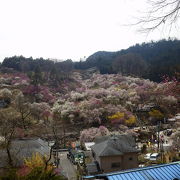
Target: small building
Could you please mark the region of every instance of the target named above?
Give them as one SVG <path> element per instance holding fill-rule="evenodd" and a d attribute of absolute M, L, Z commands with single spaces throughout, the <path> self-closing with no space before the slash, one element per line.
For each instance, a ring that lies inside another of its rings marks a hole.
<path fill-rule="evenodd" d="M 138 167 L 138 152 L 140 152 L 136 149 L 136 145 L 134 140 L 132 136 L 128 135 L 114 135 L 112 136 L 105 136 L 96 140 L 95 142 L 96 144 L 92 146 L 91 147 L 92 151 L 92 155 L 94 159 L 98 164 L 101 172 L 112 172 L 121 170 L 134 168 Z"/>
<path fill-rule="evenodd" d="M 25 158 L 28 158 L 32 156 L 33 154 L 38 153 L 43 156 L 49 156 L 50 154 L 50 147 L 48 146 L 48 142 L 45 141 L 39 138 L 23 138 L 21 139 L 16 139 L 11 142 L 11 146 L 10 150 L 13 161 L 13 164 L 16 166 L 20 166 L 22 165 Z M 1 155 L 0 162 L 0 168 L 4 168 L 4 167 L 8 166 L 8 158 L 7 153 L 5 149 L 0 149 L 0 157 Z"/>
<path fill-rule="evenodd" d="M 135 169 L 123 171 L 121 171 L 113 173 L 103 174 L 91 176 L 86 176 L 82 179 L 90 179 L 113 180 L 179 180 L 180 178 L 180 162 L 175 162 L 173 163 L 165 164 L 153 166 L 146 167 Z"/>

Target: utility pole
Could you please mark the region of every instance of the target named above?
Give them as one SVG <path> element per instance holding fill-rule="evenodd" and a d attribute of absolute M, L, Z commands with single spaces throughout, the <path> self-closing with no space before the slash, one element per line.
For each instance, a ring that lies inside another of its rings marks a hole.
<path fill-rule="evenodd" d="M 161 160 L 161 162 L 165 163 L 164 162 L 164 151 L 163 144 L 163 140 L 161 138 L 160 146 Z"/>
<path fill-rule="evenodd" d="M 159 139 L 160 141 L 159 134 L 160 136 L 159 127 L 159 122 L 158 120 L 157 129 L 157 138 L 158 150 L 159 152 Z"/>
<path fill-rule="evenodd" d="M 164 163 L 164 149 L 163 145 L 164 141 L 164 136 L 162 135 L 160 139 L 160 153 L 161 159 L 161 163 Z"/>

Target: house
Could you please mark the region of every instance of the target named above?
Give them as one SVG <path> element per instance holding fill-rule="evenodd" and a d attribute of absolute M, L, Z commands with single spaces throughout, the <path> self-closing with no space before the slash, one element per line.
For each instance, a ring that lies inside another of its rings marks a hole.
<path fill-rule="evenodd" d="M 34 153 L 38 153 L 43 156 L 49 156 L 50 152 L 50 147 L 48 146 L 48 142 L 45 141 L 39 138 L 24 138 L 20 139 L 16 139 L 11 142 L 11 148 L 10 150 L 13 161 L 13 164 L 16 166 L 18 166 L 22 165 L 25 158 L 31 157 Z M 0 157 L 1 155 L 0 162 L 0 168 L 2 168 L 6 167 L 8 162 L 8 158 L 7 153 L 5 149 L 0 149 Z"/>
<path fill-rule="evenodd" d="M 92 155 L 94 158 L 95 162 L 97 162 L 99 166 L 101 172 L 112 172 L 121 170 L 134 168 L 138 167 L 138 152 L 140 152 L 136 149 L 136 145 L 134 140 L 132 136 L 128 135 L 115 135 L 111 136 L 106 136 L 99 138 L 95 140 L 96 145 L 91 146 L 92 151 Z"/>
<path fill-rule="evenodd" d="M 175 163 L 164 164 L 153 166 L 146 167 L 129 170 L 121 171 L 113 173 L 96 175 L 92 176 L 86 176 L 82 179 L 92 179 L 111 180 L 179 180 L 180 178 L 180 162 L 173 162 Z"/>

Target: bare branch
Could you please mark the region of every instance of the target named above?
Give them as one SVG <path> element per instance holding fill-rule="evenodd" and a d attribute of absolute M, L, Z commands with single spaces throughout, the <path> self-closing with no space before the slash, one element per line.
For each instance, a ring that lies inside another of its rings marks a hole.
<path fill-rule="evenodd" d="M 169 28 L 170 31 L 174 23 L 176 23 L 179 17 L 180 4 L 180 0 L 155 0 L 151 1 L 147 1 L 150 6 L 150 10 L 147 12 L 145 17 L 141 17 L 137 23 L 133 25 L 141 25 L 140 32 L 145 32 L 145 33 L 153 31 L 160 27 L 165 27 Z"/>

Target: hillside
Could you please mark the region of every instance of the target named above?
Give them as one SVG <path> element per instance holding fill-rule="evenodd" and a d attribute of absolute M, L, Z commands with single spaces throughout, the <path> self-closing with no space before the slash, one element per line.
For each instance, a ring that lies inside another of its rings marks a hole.
<path fill-rule="evenodd" d="M 93 67 L 97 67 L 102 74 L 121 73 L 124 75 L 130 75 L 141 76 L 149 79 L 155 81 L 161 81 L 163 75 L 173 76 L 177 76 L 177 72 L 180 72 L 180 40 L 160 40 L 162 41 L 139 44 L 137 44 L 127 49 L 115 52 L 111 52 L 99 51 L 88 57 L 86 61 L 84 62 L 75 63 L 75 67 L 79 69 L 85 69 Z M 142 72 L 137 74 L 133 70 L 137 67 L 134 65 L 138 65 Z M 127 66 L 132 63 L 132 67 Z M 121 71 L 125 68 L 125 72 Z"/>
<path fill-rule="evenodd" d="M 62 78 L 74 70 L 85 70 L 96 67 L 100 72 L 102 74 L 115 74 L 119 73 L 126 76 L 143 77 L 141 78 L 149 79 L 156 82 L 161 82 L 164 75 L 168 75 L 170 77 L 175 77 L 179 80 L 180 64 L 180 40 L 160 40 L 162 41 L 139 44 L 128 48 L 128 49 L 115 52 L 100 51 L 93 54 L 86 59 L 86 61 L 74 62 L 71 60 L 67 60 L 59 62 L 52 61 L 48 59 L 38 58 L 39 59 L 27 58 L 20 56 L 8 57 L 3 60 L 1 67 L 1 71 L 6 73 L 6 68 L 12 68 L 17 71 L 22 72 L 27 72 L 30 74 L 32 74 L 38 66 L 41 71 L 48 73 L 53 73 Z"/>
<path fill-rule="evenodd" d="M 179 83 L 173 79 L 166 78 L 164 83 L 156 83 L 152 81 L 140 78 L 136 78 L 128 76 L 124 76 L 117 74 L 104 75 L 97 73 L 86 72 L 80 73 L 82 72 L 73 71 L 70 77 L 65 77 L 64 80 L 59 80 L 56 76 L 53 78 L 52 74 L 48 74 L 43 72 L 34 71 L 36 72 L 30 77 L 23 73 L 1 73 L 0 84 L 1 88 L 0 92 L 2 108 L 5 101 L 6 103 L 5 109 L 12 108 L 16 111 L 22 113 L 22 125 L 20 122 L 19 127 L 24 128 L 28 123 L 26 120 L 37 125 L 41 119 L 44 123 L 52 119 L 52 114 L 58 124 L 63 122 L 73 126 L 81 124 L 81 128 L 102 125 L 111 125 L 109 117 L 114 115 L 120 112 L 124 113 L 123 118 L 118 119 L 118 123 L 130 126 L 135 124 L 135 122 L 126 122 L 130 117 L 134 117 L 134 113 L 145 105 L 151 104 L 163 113 L 163 117 L 170 117 L 179 112 L 178 106 L 180 90 Z M 26 113 L 28 114 L 28 118 L 26 119 Z M 148 124 L 154 123 L 149 121 Z"/>
<path fill-rule="evenodd" d="M 17 159 L 16 153 L 9 153 L 9 149 L 13 149 L 11 145 L 14 139 L 24 140 L 41 138 L 49 143 L 54 142 L 58 143 L 58 148 L 69 148 L 72 141 L 77 141 L 82 143 L 92 141 L 97 137 L 113 134 L 127 134 L 138 138 L 142 141 L 148 141 L 153 136 L 154 137 L 157 131 L 157 124 L 175 116 L 180 111 L 179 107 L 180 97 L 180 85 L 176 79 L 165 78 L 163 83 L 157 83 L 146 79 L 127 76 L 123 76 L 119 74 L 99 74 L 94 67 L 87 71 L 72 71 L 64 76 L 58 73 L 54 69 L 50 72 L 43 71 L 37 66 L 34 71 L 26 73 L 18 72 L 11 68 L 1 69 L 6 72 L 0 72 L 0 135 L 1 139 L 0 144 L 1 151 L 7 152 L 6 164 L 13 167 Z M 179 133 L 178 129 L 180 125 L 179 121 L 169 124 L 163 124 L 163 129 L 172 128 L 175 135 L 173 149 L 180 143 L 175 141 Z M 136 131 L 137 128 L 146 127 L 151 127 L 150 131 L 146 132 L 142 131 Z M 62 166 L 67 166 L 62 163 L 62 156 L 60 156 Z M 69 162 L 65 153 L 64 158 Z M 35 154 L 37 148 L 33 148 Z M 55 161 L 53 156 L 52 161 Z M 22 151 L 20 148 L 18 152 Z"/>

